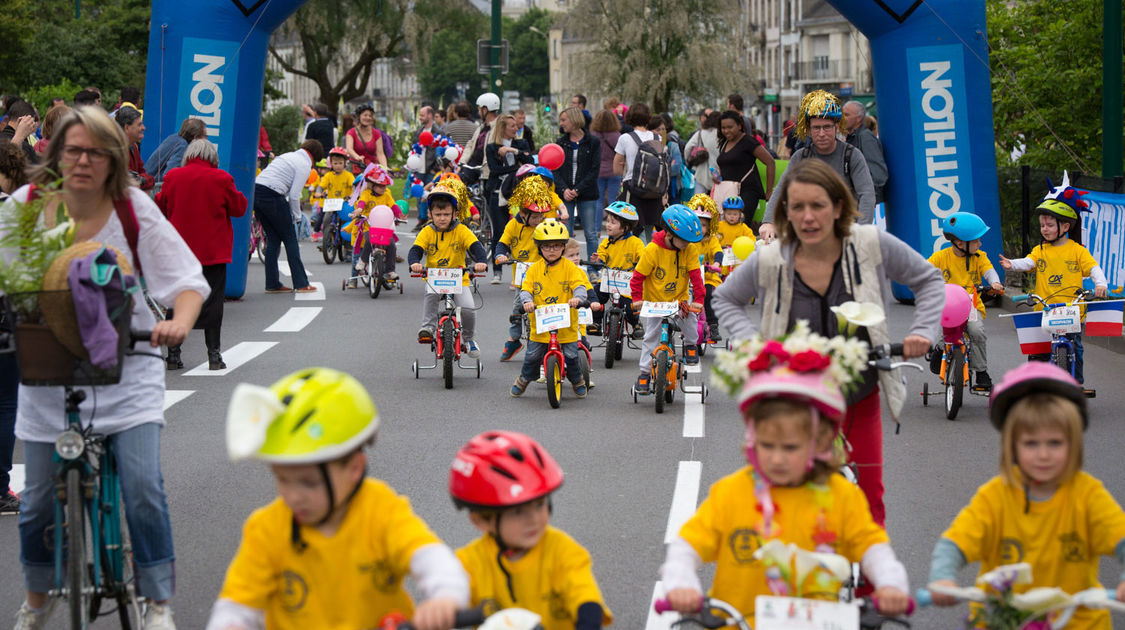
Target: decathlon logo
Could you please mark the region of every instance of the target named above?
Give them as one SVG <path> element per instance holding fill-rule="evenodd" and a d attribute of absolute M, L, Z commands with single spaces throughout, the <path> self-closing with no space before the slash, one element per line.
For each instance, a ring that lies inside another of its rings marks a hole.
<path fill-rule="evenodd" d="M 197 112 L 190 117 L 202 120 L 206 126 L 208 137 L 218 137 L 220 133 L 223 98 L 222 85 L 225 77 L 216 71 L 226 65 L 226 58 L 212 55 L 195 54 L 193 60 L 197 68 L 192 74 L 192 87 L 189 97 L 190 106 Z"/>
<path fill-rule="evenodd" d="M 205 126 L 208 139 L 216 145 L 220 161 L 220 167 L 227 168 L 231 155 L 234 117 L 238 99 L 238 42 L 184 37 L 181 51 L 179 88 L 176 97 L 176 110 L 174 116 L 162 121 L 165 128 L 178 129 L 181 121 L 189 117 L 201 120 Z"/>

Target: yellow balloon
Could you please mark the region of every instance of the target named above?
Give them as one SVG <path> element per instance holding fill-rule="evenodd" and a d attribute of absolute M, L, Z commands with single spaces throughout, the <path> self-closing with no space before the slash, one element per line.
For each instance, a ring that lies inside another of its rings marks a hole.
<path fill-rule="evenodd" d="M 733 241 L 732 246 L 733 253 L 741 260 L 745 261 L 755 249 L 755 243 L 753 239 L 748 236 L 740 236 Z"/>

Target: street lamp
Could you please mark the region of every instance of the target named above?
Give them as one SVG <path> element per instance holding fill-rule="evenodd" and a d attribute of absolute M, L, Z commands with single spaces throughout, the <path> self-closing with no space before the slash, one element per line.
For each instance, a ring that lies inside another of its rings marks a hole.
<path fill-rule="evenodd" d="M 528 26 L 528 31 L 534 32 L 541 35 L 549 40 L 549 35 L 536 27 L 537 26 L 532 25 Z"/>

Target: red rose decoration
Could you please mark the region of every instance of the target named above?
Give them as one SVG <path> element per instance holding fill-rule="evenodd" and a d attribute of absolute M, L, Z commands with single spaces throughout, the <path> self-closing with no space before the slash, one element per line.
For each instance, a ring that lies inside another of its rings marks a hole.
<path fill-rule="evenodd" d="M 820 371 L 829 367 L 831 359 L 827 356 L 821 354 L 813 350 L 806 350 L 793 355 L 789 360 L 789 367 L 796 372 L 807 372 Z"/>
<path fill-rule="evenodd" d="M 773 359 L 778 363 L 785 363 L 790 359 L 790 355 L 784 348 L 782 343 L 776 340 L 770 340 L 764 347 L 760 354 L 747 365 L 751 371 L 760 371 L 769 369 L 774 362 Z"/>

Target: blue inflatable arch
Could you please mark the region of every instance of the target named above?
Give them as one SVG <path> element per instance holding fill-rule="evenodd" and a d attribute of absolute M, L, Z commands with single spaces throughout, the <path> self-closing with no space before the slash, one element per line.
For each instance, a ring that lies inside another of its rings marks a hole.
<path fill-rule="evenodd" d="M 886 200 L 889 230 L 926 255 L 942 247 L 940 221 L 954 211 L 977 212 L 992 228 L 984 238 L 984 249 L 994 255 L 1001 252 L 993 125 L 984 0 L 827 0 L 871 41 L 881 137 L 890 171 Z M 306 0 L 153 0 L 145 97 L 148 128 L 142 154 L 149 155 L 163 138 L 178 131 L 181 121 L 191 115 L 205 121 L 209 138 L 217 144 L 221 167 L 231 172 L 238 188 L 252 201 L 268 39 L 273 31 Z M 241 297 L 246 288 L 250 214 L 234 220 L 233 262 L 228 267 L 226 296 Z M 895 287 L 896 298 L 911 297 L 904 287 Z"/>

